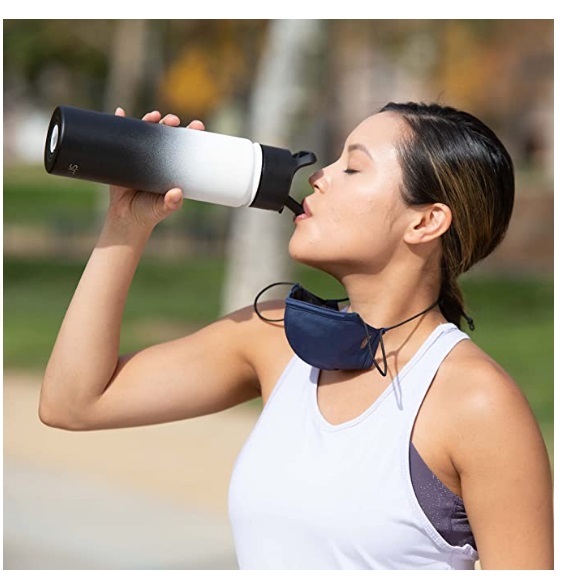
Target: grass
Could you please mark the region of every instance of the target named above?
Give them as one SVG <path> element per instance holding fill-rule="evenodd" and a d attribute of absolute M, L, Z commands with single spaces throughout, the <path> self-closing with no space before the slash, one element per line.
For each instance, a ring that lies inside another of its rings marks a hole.
<path fill-rule="evenodd" d="M 223 272 L 223 262 L 213 259 L 194 259 L 186 263 L 169 264 L 155 261 L 151 262 L 142 261 L 134 279 L 124 317 L 122 348 L 126 352 L 147 344 L 158 342 L 172 331 L 186 333 L 215 319 L 220 311 L 220 288 Z M 60 324 L 84 268 L 84 261 L 71 260 L 17 259 L 4 258 L 4 368 L 25 369 L 38 372 L 45 367 Z"/>
<path fill-rule="evenodd" d="M 553 419 L 553 284 L 551 280 L 529 279 L 504 280 L 491 277 L 474 277 L 462 282 L 470 311 L 476 322 L 476 330 L 469 335 L 507 369 L 526 392 L 538 418 Z M 219 258 L 193 258 L 175 262 L 143 259 L 135 276 L 124 316 L 123 347 L 128 350 L 177 334 L 182 335 L 208 323 L 219 316 L 221 305 L 220 297 L 225 263 Z M 44 368 L 61 321 L 83 270 L 85 260 L 41 260 L 4 258 L 4 368 L 39 370 Z M 329 297 L 342 296 L 341 287 L 325 275 L 302 267 L 299 273 L 300 281 L 316 292 Z"/>
<path fill-rule="evenodd" d="M 108 198 L 108 187 L 101 184 L 47 174 L 43 167 L 31 166 L 17 166 L 4 169 L 4 198 L 3 203 L 4 225 L 13 225 L 31 227 L 46 227 L 60 235 L 76 234 L 97 227 L 101 222 Z M 198 235 L 207 230 L 215 235 L 226 228 L 229 212 L 227 208 L 196 201 L 191 201 L 191 214 L 173 215 L 158 227 L 158 231 L 165 226 L 174 226 L 191 234 Z"/>
<path fill-rule="evenodd" d="M 4 169 L 4 192 L 3 211 L 5 224 L 24 224 L 30 226 L 58 226 L 68 224 L 75 226 L 89 226 L 96 220 L 97 208 L 97 199 L 102 192 L 102 187 L 92 183 L 53 176 L 48 175 L 42 168 L 32 167 L 18 167 Z"/>
<path fill-rule="evenodd" d="M 501 280 L 493 277 L 480 280 L 472 279 L 463 282 L 463 288 L 476 320 L 476 329 L 471 336 L 482 348 L 492 356 L 511 374 L 526 393 L 535 412 L 540 418 L 553 419 L 553 389 L 554 385 L 553 368 L 554 336 L 553 312 L 554 308 L 553 284 L 552 280 Z"/>

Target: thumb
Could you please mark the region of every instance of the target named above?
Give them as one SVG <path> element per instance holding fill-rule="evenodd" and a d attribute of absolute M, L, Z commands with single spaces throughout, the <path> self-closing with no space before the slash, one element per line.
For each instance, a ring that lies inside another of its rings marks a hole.
<path fill-rule="evenodd" d="M 164 211 L 174 211 L 182 207 L 183 200 L 183 195 L 182 190 L 178 188 L 174 188 L 166 193 L 164 197 Z"/>

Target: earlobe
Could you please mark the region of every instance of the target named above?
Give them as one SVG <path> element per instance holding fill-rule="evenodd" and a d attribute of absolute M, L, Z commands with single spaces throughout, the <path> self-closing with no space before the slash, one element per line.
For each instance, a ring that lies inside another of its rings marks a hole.
<path fill-rule="evenodd" d="M 440 203 L 434 203 L 418 211 L 416 210 L 417 216 L 412 224 L 409 227 L 405 239 L 408 244 L 415 244 L 426 243 L 438 238 L 448 230 L 452 221 L 452 214 L 450 209 L 447 205 Z"/>

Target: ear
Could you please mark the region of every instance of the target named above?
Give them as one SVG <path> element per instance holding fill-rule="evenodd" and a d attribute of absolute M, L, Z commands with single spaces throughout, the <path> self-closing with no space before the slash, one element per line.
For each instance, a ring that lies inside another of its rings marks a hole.
<path fill-rule="evenodd" d="M 450 209 L 447 205 L 440 203 L 436 203 L 423 206 L 415 209 L 415 214 L 404 236 L 405 243 L 413 245 L 430 242 L 438 238 L 448 230 L 452 221 L 452 214 Z"/>

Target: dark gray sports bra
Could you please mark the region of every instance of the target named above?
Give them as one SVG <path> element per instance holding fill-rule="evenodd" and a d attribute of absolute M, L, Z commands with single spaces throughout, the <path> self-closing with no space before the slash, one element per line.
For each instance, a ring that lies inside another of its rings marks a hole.
<path fill-rule="evenodd" d="M 447 488 L 435 475 L 423 460 L 411 442 L 410 447 L 410 471 L 415 494 L 422 509 L 432 524 L 446 542 L 453 546 L 463 546 L 468 543 L 476 550 L 475 542 L 464 506 L 463 500 Z"/>

